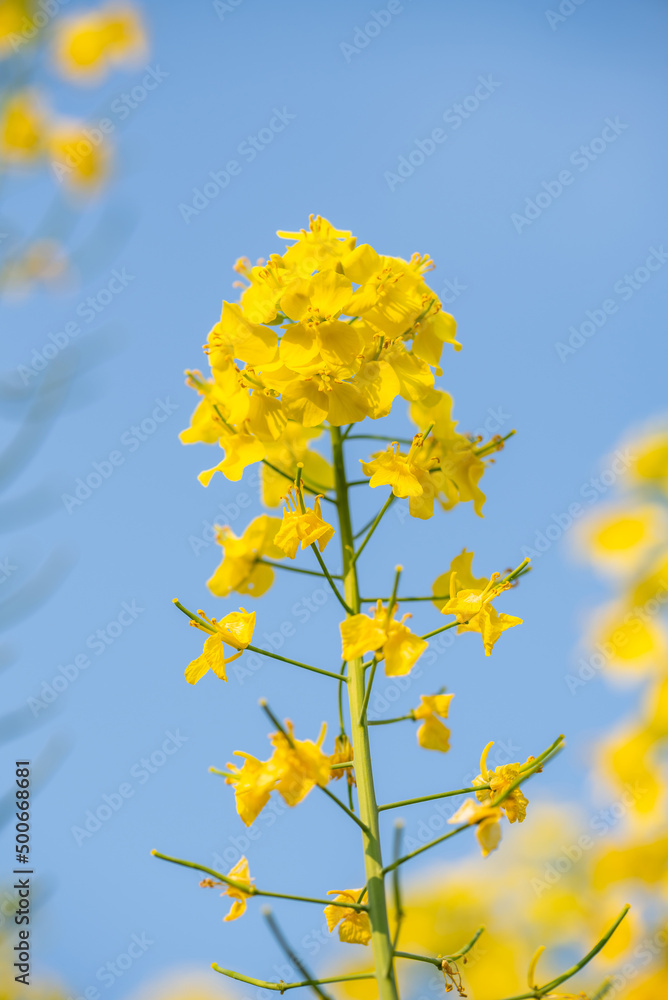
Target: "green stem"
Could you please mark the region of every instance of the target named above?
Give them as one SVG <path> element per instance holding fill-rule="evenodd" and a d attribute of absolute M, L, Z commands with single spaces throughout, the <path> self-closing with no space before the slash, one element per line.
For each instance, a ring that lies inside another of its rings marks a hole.
<path fill-rule="evenodd" d="M 316 488 L 303 481 L 302 482 L 303 489 L 312 494 L 320 496 L 325 500 L 331 503 L 337 502 L 332 498 L 326 495 L 326 488 Z M 295 482 L 295 476 L 275 466 L 265 458 L 262 460 L 263 464 L 291 482 Z"/>
<path fill-rule="evenodd" d="M 341 595 L 336 586 L 332 577 L 327 568 L 320 552 L 317 547 L 317 543 L 313 543 L 311 546 L 322 569 L 324 575 L 327 579 L 334 594 L 339 602 L 345 610 L 347 614 L 353 614 L 352 610 Z"/>
<path fill-rule="evenodd" d="M 517 433 L 514 429 L 496 441 L 491 441 L 474 450 L 474 454 L 478 457 L 483 457 L 487 454 L 493 453 L 498 450 L 500 445 L 504 443 Z"/>
<path fill-rule="evenodd" d="M 360 973 L 343 976 L 323 978 L 316 980 L 308 980 L 292 983 L 273 983 L 246 976 L 229 969 L 225 969 L 213 963 L 211 968 L 215 971 L 232 979 L 262 988 L 282 993 L 289 989 L 317 985 L 323 985 L 358 980 L 371 979 L 375 977 L 375 973 Z"/>
<path fill-rule="evenodd" d="M 283 563 L 262 558 L 255 560 L 259 563 L 270 566 L 276 569 L 280 569 L 296 573 L 324 578 L 324 574 L 320 572 L 284 564 Z M 341 579 L 341 577 L 333 577 L 335 579 Z"/>
<path fill-rule="evenodd" d="M 365 692 L 364 662 L 360 657 L 350 661 L 348 665 L 349 675 L 348 692 L 359 811 L 367 829 L 364 835 L 364 856 L 372 946 L 379 1000 L 399 1000 L 392 959 L 392 949 L 385 891 L 378 813 L 374 787 L 368 728 L 361 714 Z M 331 435 L 343 568 L 345 598 L 353 613 L 359 613 L 360 608 L 358 584 L 355 563 L 394 496 L 391 494 L 382 511 L 376 518 L 360 549 L 355 555 L 341 431 L 331 427 Z"/>
<path fill-rule="evenodd" d="M 277 717 L 270 708 L 265 699 L 260 699 L 259 704 L 272 722 L 294 750 L 296 749 L 294 741 L 289 732 L 287 732 Z M 319 784 L 318 787 L 334 802 L 362 829 L 366 832 L 367 830 L 366 824 L 353 812 L 335 795 L 325 786 Z"/>
<path fill-rule="evenodd" d="M 508 786 L 502 794 L 486 803 L 490 808 L 494 808 L 502 804 L 517 787 L 542 768 L 542 764 L 558 752 L 560 746 L 564 738 L 561 734 L 532 764 L 531 768 L 520 774 L 518 778 Z M 451 831 L 425 844 L 399 859 L 383 870 L 385 874 L 409 860 L 455 836 L 466 829 L 470 829 L 472 824 L 467 823 L 456 827 Z"/>
<path fill-rule="evenodd" d="M 364 440 L 379 441 L 389 443 L 397 442 L 398 444 L 412 445 L 412 439 L 408 439 L 378 435 L 371 435 L 362 434 L 358 435 L 347 435 L 347 440 Z"/>
<path fill-rule="evenodd" d="M 325 786 L 317 786 L 333 801 L 366 833 L 368 832 L 368 826 L 356 814 Z"/>
<path fill-rule="evenodd" d="M 289 943 L 269 908 L 267 908 L 263 911 L 263 915 L 272 934 L 284 953 L 286 957 L 305 978 L 305 981 L 311 981 L 313 992 L 323 1000 L 332 1000 L 331 995 L 322 990 L 309 969 L 296 953 Z"/>
<path fill-rule="evenodd" d="M 377 666 L 379 661 L 375 658 L 374 658 L 365 691 L 361 709 L 359 723 L 364 726 L 366 720 L 366 714 L 371 692 Z"/>
<path fill-rule="evenodd" d="M 367 905 L 348 902 L 340 903 L 330 900 L 276 892 L 258 889 L 254 886 L 232 879 L 228 876 L 206 866 L 162 854 L 152 849 L 152 855 L 166 861 L 209 874 L 215 879 L 240 891 L 249 896 L 260 896 L 272 898 L 285 899 L 301 902 L 306 902 L 325 906 L 334 905 L 361 910 L 367 910 Z"/>
<path fill-rule="evenodd" d="M 398 868 L 394 870 L 392 877 L 395 913 L 395 928 L 392 940 L 392 961 L 396 955 L 396 949 L 398 942 L 404 915 L 401 896 L 399 870 Z M 400 855 L 402 837 L 404 824 L 402 820 L 396 820 L 394 827 L 393 850 L 393 860 L 396 860 Z"/>
<path fill-rule="evenodd" d="M 388 719 L 380 720 L 368 720 L 368 725 L 381 725 L 390 724 L 402 721 L 409 720 L 415 721 L 415 717 L 412 713 L 400 717 L 396 717 Z"/>
<path fill-rule="evenodd" d="M 444 792 L 400 801 L 387 804 L 383 804 L 378 807 L 379 812 L 408 806 L 428 801 L 436 800 L 463 794 L 473 793 L 482 790 L 489 789 L 490 785 L 478 785 Z"/>
<path fill-rule="evenodd" d="M 347 683 L 347 678 L 339 674 L 309 665 L 254 646 L 249 644 L 246 648 L 251 651 L 277 660 L 283 662 L 323 675 L 330 677 L 336 680 L 340 683 Z"/>
<path fill-rule="evenodd" d="M 630 905 L 626 904 L 611 926 L 593 948 L 578 962 L 564 973 L 542 986 L 519 995 L 508 998 L 505 1000 L 532 1000 L 543 997 L 555 988 L 574 976 L 596 956 L 608 942 L 626 916 L 630 909 Z"/>
<path fill-rule="evenodd" d="M 358 550 L 354 552 L 353 556 L 350 560 L 350 568 L 352 569 L 367 545 L 387 510 L 396 498 L 394 492 L 390 494 L 382 508 L 376 516 L 373 521 Z M 352 530 L 351 528 L 349 545 L 352 549 Z M 359 596 L 356 592 L 356 598 L 359 603 Z M 355 576 L 355 585 L 357 588 L 357 582 Z M 346 505 L 347 503 L 347 494 L 346 496 Z"/>
<path fill-rule="evenodd" d="M 436 629 L 420 637 L 421 639 L 425 640 L 452 628 L 460 624 L 468 624 L 466 623 L 462 623 L 455 621 Z"/>
<path fill-rule="evenodd" d="M 343 687 L 341 683 L 338 688 L 338 709 L 340 729 L 340 734 L 341 736 L 345 735 L 345 724 L 343 708 Z M 347 665 L 345 659 L 342 663 L 340 674 L 342 678 L 345 678 L 345 674 Z"/>
<path fill-rule="evenodd" d="M 440 971 L 444 961 L 455 961 L 468 953 L 474 946 L 484 931 L 484 926 L 480 926 L 476 931 L 471 940 L 462 948 L 457 952 L 453 954 L 441 957 L 431 957 L 418 955 L 413 953 L 401 952 L 395 952 L 395 957 L 434 964 Z"/>
<path fill-rule="evenodd" d="M 431 596 L 409 597 L 401 596 L 397 598 L 398 603 L 430 601 L 444 600 L 444 601 L 449 599 L 449 595 L 429 595 Z M 379 600 L 384 603 L 385 603 L 390 599 L 385 597 L 375 597 L 371 598 L 365 597 L 361 597 L 360 600 L 363 603 L 375 603 Z"/>

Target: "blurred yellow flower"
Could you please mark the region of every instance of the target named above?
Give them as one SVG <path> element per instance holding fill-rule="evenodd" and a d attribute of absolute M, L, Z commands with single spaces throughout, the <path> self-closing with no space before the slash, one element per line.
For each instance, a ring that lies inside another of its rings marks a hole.
<path fill-rule="evenodd" d="M 450 731 L 440 720 L 448 717 L 450 703 L 455 694 L 438 694 L 436 695 L 421 696 L 421 704 L 411 712 L 416 720 L 424 720 L 417 733 L 418 744 L 426 749 L 447 752 L 450 748 Z"/>
<path fill-rule="evenodd" d="M 12 94 L 3 102 L 0 114 L 0 157 L 8 163 L 22 166 L 31 164 L 43 154 L 46 147 L 47 133 L 47 116 L 39 95 L 34 90 L 21 90 Z"/>
<path fill-rule="evenodd" d="M 635 608 L 629 612 L 624 604 L 607 608 L 594 618 L 589 640 L 590 644 L 603 655 L 605 667 L 623 673 L 642 675 L 649 672 L 665 669 L 668 656 L 668 643 L 663 626 L 640 608 Z"/>
<path fill-rule="evenodd" d="M 463 824 L 476 825 L 476 836 L 484 858 L 497 848 L 501 838 L 501 828 L 499 822 L 503 814 L 501 808 L 478 805 L 474 799 L 467 799 L 453 815 L 448 819 L 448 823 L 455 825 Z"/>
<path fill-rule="evenodd" d="M 422 653 L 427 649 L 428 643 L 411 632 L 404 622 L 412 616 L 406 613 L 400 621 L 396 621 L 393 616 L 396 612 L 396 603 L 391 609 L 385 608 L 379 599 L 370 616 L 361 613 L 349 617 L 340 624 L 342 640 L 342 657 L 347 661 L 357 658 L 370 651 L 375 652 L 378 659 L 385 659 L 385 673 L 389 676 L 403 675 L 409 673 Z"/>
<path fill-rule="evenodd" d="M 111 159 L 108 137 L 104 137 L 98 142 L 92 137 L 93 133 L 81 123 L 73 121 L 60 123 L 52 129 L 48 136 L 48 149 L 52 168 L 57 180 L 73 193 L 86 196 L 96 194 L 108 177 Z"/>
<path fill-rule="evenodd" d="M 138 11 L 128 4 L 111 3 L 100 8 L 67 18 L 59 17 L 55 26 L 53 55 L 56 68 L 61 75 L 75 83 L 98 84 L 112 68 L 124 64 L 138 64 L 146 54 L 146 41 L 144 29 Z"/>
<path fill-rule="evenodd" d="M 335 905 L 328 905 L 324 911 L 330 934 L 339 925 L 339 937 L 342 942 L 368 945 L 371 938 L 371 929 L 369 917 L 366 911 Z M 337 903 L 357 903 L 362 890 L 331 890 L 326 893 L 329 895 L 335 895 Z"/>
<path fill-rule="evenodd" d="M 267 515 L 261 515 L 249 523 L 242 536 L 238 538 L 227 525 L 218 530 L 216 540 L 223 550 L 223 557 L 219 566 L 208 582 L 209 589 L 218 597 L 226 597 L 233 591 L 259 598 L 267 591 L 273 582 L 274 574 L 272 567 L 260 561 L 264 558 L 280 559 L 284 557 L 284 553 L 274 542 L 275 536 L 281 525 L 281 519 Z"/>
<path fill-rule="evenodd" d="M 628 451 L 631 457 L 628 470 L 628 480 L 635 486 L 644 487 L 651 486 L 658 487 L 665 491 L 668 487 L 668 429 L 661 429 L 650 432 L 643 437 L 633 439 L 630 443 Z"/>
<path fill-rule="evenodd" d="M 6 58 L 20 50 L 21 45 L 26 43 L 26 36 L 23 32 L 27 26 L 32 27 L 31 17 L 35 6 L 33 0 L 0 0 L 0 59 Z"/>
<path fill-rule="evenodd" d="M 188 665 L 185 672 L 186 681 L 191 684 L 197 683 L 211 669 L 221 680 L 226 680 L 226 665 L 241 656 L 243 651 L 251 642 L 255 621 L 255 612 L 249 613 L 242 608 L 237 612 L 228 613 L 221 621 L 214 618 L 209 619 L 201 610 L 200 615 L 212 628 L 208 629 L 203 625 L 191 620 L 192 625 L 207 634 L 202 654 Z M 224 649 L 226 644 L 236 651 L 226 658 Z"/>
<path fill-rule="evenodd" d="M 668 525 L 665 511 L 658 504 L 631 504 L 606 510 L 592 515 L 579 525 L 577 536 L 578 549 L 585 552 L 591 561 L 599 568 L 609 572 L 630 574 L 639 569 L 652 550 L 668 538 Z"/>
<path fill-rule="evenodd" d="M 323 551 L 335 533 L 334 527 L 324 520 L 321 515 L 320 495 L 315 497 L 312 509 L 305 507 L 301 487 L 296 494 L 290 489 L 284 498 L 286 504 L 281 525 L 274 537 L 274 544 L 289 558 L 294 559 L 301 542 L 302 550 L 317 542 L 319 550 Z"/>

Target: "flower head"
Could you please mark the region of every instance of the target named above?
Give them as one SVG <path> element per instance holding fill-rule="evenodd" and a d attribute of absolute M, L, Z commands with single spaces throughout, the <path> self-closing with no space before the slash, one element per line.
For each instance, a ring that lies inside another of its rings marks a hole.
<path fill-rule="evenodd" d="M 460 807 L 448 820 L 448 824 L 463 824 L 476 825 L 476 836 L 482 851 L 483 857 L 487 857 L 491 852 L 497 848 L 501 838 L 501 829 L 499 821 L 503 815 L 500 807 L 491 807 L 477 804 L 474 799 L 467 799 Z"/>
<path fill-rule="evenodd" d="M 242 856 L 232 869 L 227 873 L 228 877 L 236 882 L 236 885 L 209 879 L 202 880 L 199 885 L 203 887 L 226 886 L 221 894 L 231 897 L 234 901 L 228 914 L 223 918 L 225 922 L 235 920 L 245 912 L 247 898 L 254 894 L 252 887 L 252 880 L 250 876 L 249 865 L 246 857 Z"/>
<path fill-rule="evenodd" d="M 57 179 L 74 195 L 89 196 L 97 194 L 107 178 L 110 168 L 111 158 L 108 139 L 96 146 L 89 138 L 84 124 L 74 120 L 63 122 L 52 129 L 48 136 L 48 149 L 52 169 Z"/>
<path fill-rule="evenodd" d="M 412 715 L 417 720 L 424 720 L 417 733 L 418 742 L 422 748 L 447 752 L 450 748 L 450 731 L 440 720 L 448 717 L 450 703 L 455 694 L 438 694 L 429 696 L 421 696 L 421 704 L 413 710 Z"/>
<path fill-rule="evenodd" d="M 186 669 L 185 676 L 189 684 L 196 684 L 211 669 L 220 679 L 227 680 L 225 666 L 239 657 L 251 641 L 255 622 L 255 612 L 249 613 L 241 607 L 238 612 L 230 613 L 220 620 L 213 618 L 209 619 L 202 611 L 197 612 L 205 622 L 191 620 L 191 624 L 207 634 L 202 654 L 190 663 Z M 233 655 L 225 657 L 225 645 L 236 651 Z"/>
<path fill-rule="evenodd" d="M 363 473 L 371 477 L 369 483 L 371 487 L 390 485 L 395 496 L 409 499 L 409 512 L 412 516 L 424 519 L 430 518 L 433 514 L 435 492 L 427 466 L 423 464 L 424 454 L 421 450 L 423 445 L 423 434 L 416 434 L 408 454 L 400 453 L 398 443 L 394 442 L 385 452 L 377 452 L 369 462 L 362 461 Z"/>
<path fill-rule="evenodd" d="M 498 766 L 493 772 L 488 772 L 486 765 L 487 756 L 494 743 L 490 742 L 483 751 L 480 763 L 481 774 L 474 778 L 472 784 L 489 786 L 476 792 L 476 797 L 482 804 L 489 804 L 507 791 L 533 762 L 534 758 L 530 756 L 523 766 L 519 762 Z M 521 822 L 525 819 L 528 801 L 518 785 L 506 797 L 500 804 L 500 808 L 504 810 L 510 823 L 517 821 Z"/>
<path fill-rule="evenodd" d="M 7 98 L 3 105 L 0 115 L 0 157 L 7 162 L 22 166 L 31 164 L 43 153 L 46 146 L 46 116 L 38 95 L 31 90 L 20 90 Z"/>
<path fill-rule="evenodd" d="M 403 675 L 409 673 L 422 653 L 426 650 L 428 643 L 410 631 L 404 622 L 412 616 L 406 613 L 400 621 L 396 621 L 393 616 L 398 605 L 386 609 L 379 599 L 370 616 L 363 614 L 352 615 L 340 624 L 343 658 L 348 661 L 361 656 L 366 652 L 375 652 L 377 659 L 385 659 L 385 673 L 389 676 Z"/>
<path fill-rule="evenodd" d="M 491 655 L 492 649 L 502 632 L 509 628 L 522 623 L 522 619 L 504 613 L 499 614 L 490 602 L 511 585 L 507 582 L 499 582 L 500 574 L 493 574 L 484 587 L 462 588 L 457 571 L 450 573 L 449 598 L 441 608 L 442 614 L 454 614 L 458 623 L 458 634 L 465 632 L 479 632 L 482 637 L 486 657 Z"/>
<path fill-rule="evenodd" d="M 640 569 L 654 550 L 668 539 L 668 522 L 664 508 L 657 504 L 643 503 L 608 509 L 590 517 L 578 526 L 578 551 L 584 550 L 590 559 L 599 569 L 614 573 L 629 575 Z"/>
<path fill-rule="evenodd" d="M 267 515 L 261 515 L 250 522 L 240 539 L 226 525 L 218 530 L 216 540 L 223 550 L 223 558 L 219 566 L 208 582 L 209 589 L 218 597 L 227 597 L 232 591 L 260 598 L 269 588 L 274 581 L 274 570 L 262 561 L 264 557 L 279 559 L 284 558 L 284 552 L 275 543 L 274 538 L 281 525 L 281 519 Z"/>
<path fill-rule="evenodd" d="M 250 826 L 270 799 L 270 793 L 276 786 L 279 776 L 273 765 L 268 761 L 262 761 L 249 754 L 239 751 L 234 751 L 235 755 L 243 758 L 244 762 L 240 769 L 236 764 L 228 762 L 227 766 L 230 773 L 226 776 L 226 783 L 234 786 L 236 807 L 238 814 L 246 826 Z"/>
<path fill-rule="evenodd" d="M 333 766 L 353 761 L 353 748 L 346 734 L 343 733 L 335 738 L 335 753 L 329 757 L 329 760 L 331 769 L 330 774 L 330 780 L 338 780 L 346 775 L 348 784 L 352 786 L 356 785 L 353 766 L 345 768 Z"/>
<path fill-rule="evenodd" d="M 323 787 L 328 783 L 330 776 L 330 759 L 321 749 L 326 733 L 326 725 L 323 724 L 317 742 L 295 739 L 293 723 L 286 719 L 286 734 L 277 731 L 270 739 L 275 749 L 269 764 L 274 770 L 278 777 L 275 787 L 288 806 L 294 806 L 301 802 L 316 784 Z"/>
<path fill-rule="evenodd" d="M 66 18 L 58 18 L 54 42 L 54 56 L 56 67 L 60 74 L 76 83 L 98 83 L 114 65 L 137 62 L 143 57 L 146 47 L 144 31 L 137 12 L 130 5 L 112 3 L 92 11 Z"/>
<path fill-rule="evenodd" d="M 324 911 L 330 934 L 339 925 L 339 937 L 342 942 L 368 945 L 371 938 L 371 928 L 368 912 L 338 905 L 328 905 Z M 336 903 L 357 903 L 362 890 L 330 890 L 327 894 L 336 896 Z"/>
<path fill-rule="evenodd" d="M 315 497 L 312 509 L 305 506 L 301 484 L 296 487 L 297 496 L 291 489 L 285 496 L 285 506 L 282 523 L 274 538 L 274 544 L 286 555 L 294 559 L 300 544 L 302 550 L 317 542 L 319 550 L 323 552 L 335 532 L 334 527 L 324 520 L 321 515 L 320 496 Z"/>

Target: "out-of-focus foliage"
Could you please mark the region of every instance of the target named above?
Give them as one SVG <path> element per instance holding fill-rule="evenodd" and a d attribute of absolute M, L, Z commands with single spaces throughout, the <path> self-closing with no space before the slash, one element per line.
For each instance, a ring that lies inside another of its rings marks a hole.
<path fill-rule="evenodd" d="M 0 244 L 0 291 L 23 295 L 35 287 L 58 287 L 67 282 L 69 267 L 67 239 L 73 221 L 107 185 L 113 167 L 113 126 L 105 132 L 95 118 L 96 107 L 91 98 L 90 120 L 66 115 L 59 110 L 65 92 L 63 86 L 88 87 L 102 85 L 113 71 L 132 68 L 143 60 L 147 50 L 146 35 L 139 12 L 129 4 L 111 2 L 83 12 L 69 14 L 56 1 L 50 4 L 21 0 L 0 0 L 0 175 L 4 181 L 30 180 L 38 171 L 52 175 L 54 202 L 45 208 L 48 233 L 21 218 L 3 218 L 4 237 Z M 61 215 L 62 223 L 53 226 L 53 219 Z"/>

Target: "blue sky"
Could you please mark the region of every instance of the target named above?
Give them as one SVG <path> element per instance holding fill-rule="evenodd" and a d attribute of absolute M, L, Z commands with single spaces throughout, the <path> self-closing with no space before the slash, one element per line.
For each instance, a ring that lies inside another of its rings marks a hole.
<path fill-rule="evenodd" d="M 280 959 L 255 908 L 234 925 L 221 925 L 221 901 L 184 872 L 150 858 L 150 848 L 208 863 L 247 848 L 230 790 L 206 768 L 225 764 L 234 748 L 265 754 L 267 726 L 256 701 L 264 695 L 279 715 L 294 718 L 299 736 L 314 738 L 322 721 L 336 722 L 335 692 L 327 678 L 303 677 L 271 661 L 224 686 L 211 677 L 189 689 L 182 675 L 199 642 L 171 606 L 172 597 L 216 611 L 204 584 L 219 560 L 206 526 L 227 520 L 237 532 L 261 510 L 252 469 L 240 485 L 216 477 L 207 491 L 195 479 L 214 452 L 177 442 L 194 402 L 182 370 L 203 365 L 201 347 L 224 299 L 235 297 L 233 260 L 282 250 L 276 229 L 300 229 L 315 212 L 388 254 L 430 253 L 437 265 L 431 281 L 459 322 L 462 352 L 445 354 L 443 384 L 453 395 L 461 430 L 519 431 L 485 478 L 485 519 L 462 507 L 422 524 L 392 514 L 379 532 L 363 578 L 366 592 L 387 587 L 395 562 L 405 563 L 405 588 L 423 591 L 464 545 L 475 550 L 479 574 L 515 564 L 575 502 L 603 504 L 613 491 L 592 485 L 625 431 L 664 410 L 665 386 L 663 313 L 666 305 L 665 40 L 668 12 L 659 1 L 563 3 L 558 3 L 412 0 L 373 8 L 351 2 L 158 4 L 143 4 L 153 44 L 148 68 L 115 76 L 96 93 L 55 89 L 60 109 L 113 120 L 119 174 L 108 197 L 68 237 L 81 278 L 67 293 L 2 305 L 5 386 L 71 323 L 78 327 L 44 375 L 76 365 L 77 378 L 38 454 L 9 488 L 8 497 L 44 486 L 53 498 L 52 513 L 3 536 L 3 552 L 17 569 L 2 583 L 3 597 L 17 591 L 51 555 L 71 568 L 47 603 L 6 632 L 16 657 L 0 678 L 4 705 L 26 707 L 67 665 L 88 662 L 25 734 L 6 745 L 5 760 L 63 750 L 59 765 L 35 802 L 34 859 L 47 898 L 35 931 L 38 968 L 57 972 L 73 997 L 95 986 L 103 997 L 123 997 L 176 962 L 205 968 L 214 960 L 271 978 Z M 566 731 L 570 748 L 534 787 L 534 795 L 587 799 L 582 765 L 593 737 L 625 711 L 624 699 L 598 677 L 572 695 L 564 679 L 577 663 L 582 626 L 606 591 L 571 558 L 569 533 L 553 530 L 531 576 L 505 599 L 504 610 L 524 618 L 486 661 L 476 636 L 464 636 L 443 649 L 406 691 L 378 685 L 387 702 L 405 708 L 442 684 L 456 693 L 452 711 L 453 750 L 447 757 L 418 751 L 412 729 L 377 733 L 380 799 L 423 794 L 471 775 L 483 744 L 503 740 L 523 759 Z M 363 882 L 356 833 L 313 794 L 297 812 L 268 813 L 248 851 L 258 884 L 309 894 Z M 283 580 L 257 606 L 261 636 L 292 625 L 285 655 L 323 662 L 337 645 L 335 601 Z M 3 212 L 8 220 L 38 227 L 55 182 L 36 176 L 7 185 Z M 288 904 L 276 908 L 296 941 L 321 925 L 320 914 Z M 98 971 L 126 951 L 134 934 L 152 941 L 121 977 L 99 978 Z M 78 843 L 73 830 L 105 801 L 122 802 L 97 832 Z M 110 474 L 78 505 L 62 501 L 97 464 Z M 126 116 L 122 95 L 141 85 L 150 68 L 154 85 Z M 1 416 L 8 440 L 23 410 L 5 399 Z M 412 838 L 432 810 L 405 815 Z M 400 402 L 388 423 L 400 433 L 406 418 Z M 433 612 L 421 607 L 414 622 L 434 628 Z M 359 518 L 377 503 L 362 497 Z M 439 861 L 469 849 L 462 841 Z M 334 942 L 317 959 L 333 958 Z"/>

